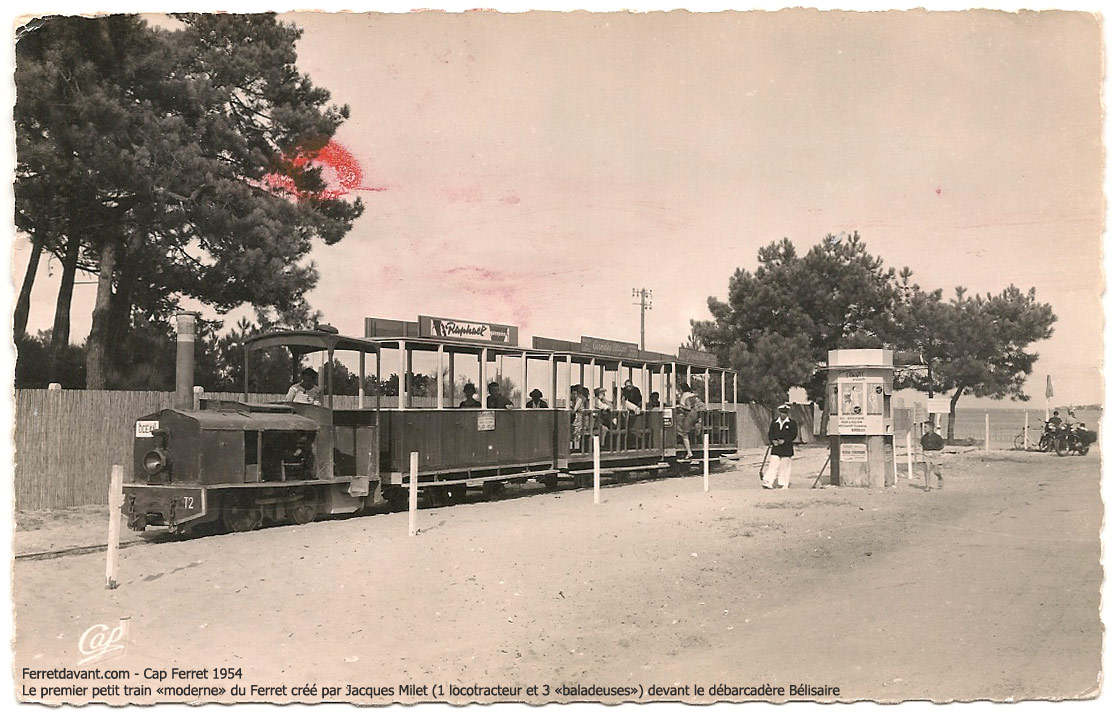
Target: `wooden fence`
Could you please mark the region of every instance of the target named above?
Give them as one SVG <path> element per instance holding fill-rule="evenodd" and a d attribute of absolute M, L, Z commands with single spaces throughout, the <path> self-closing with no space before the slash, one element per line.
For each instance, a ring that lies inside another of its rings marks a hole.
<path fill-rule="evenodd" d="M 174 406 L 174 392 L 57 390 L 17 390 L 15 396 L 15 504 L 17 510 L 40 510 L 106 503 L 111 465 L 120 463 L 128 471 L 131 466 L 135 421 L 141 416 Z M 771 411 L 755 404 L 740 404 L 736 406 L 738 439 L 741 448 L 764 447 Z M 798 421 L 804 438 L 810 440 L 812 433 L 812 411 L 797 406 L 793 415 Z M 282 394 L 249 394 L 249 402 L 281 401 Z M 336 408 L 356 408 L 356 396 L 335 397 Z M 205 398 L 244 399 L 240 393 L 206 393 Z M 381 408 L 395 406 L 395 397 L 381 397 Z M 423 406 L 434 406 L 432 399 L 421 399 Z"/>
<path fill-rule="evenodd" d="M 174 405 L 175 394 L 171 392 L 129 391 L 33 390 L 16 390 L 15 397 L 15 505 L 17 510 L 38 510 L 107 503 L 110 469 L 113 464 L 121 464 L 128 472 L 131 463 L 135 421 L 140 417 Z M 251 401 L 279 400 L 279 395 L 250 394 Z M 226 398 L 241 400 L 242 394 L 206 394 L 206 398 Z"/>

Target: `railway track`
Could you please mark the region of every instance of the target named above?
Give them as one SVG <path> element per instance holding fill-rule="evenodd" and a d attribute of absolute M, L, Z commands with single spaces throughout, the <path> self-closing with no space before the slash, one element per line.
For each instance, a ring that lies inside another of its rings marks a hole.
<path fill-rule="evenodd" d="M 17 561 L 27 561 L 46 560 L 106 551 L 108 544 L 99 544 L 97 545 L 86 545 L 43 551 L 17 554 L 12 558 Z M 152 541 L 144 540 L 134 540 L 118 544 L 118 549 L 124 549 L 137 546 L 158 544 L 159 540 Z"/>
<path fill-rule="evenodd" d="M 103 552 L 107 551 L 107 544 L 97 544 L 93 545 L 82 545 L 49 550 L 23 553 L 14 555 L 13 560 L 18 561 L 34 561 L 47 560 Z M 195 539 L 189 536 L 178 536 L 168 535 L 146 540 L 132 540 L 120 543 L 118 549 L 126 549 L 139 546 L 155 545 L 168 542 Z M 753 465 L 757 466 L 761 463 L 761 459 L 747 459 L 742 458 L 733 462 L 733 470 L 742 466 Z M 524 496 L 529 496 L 536 493 L 524 494 Z"/>

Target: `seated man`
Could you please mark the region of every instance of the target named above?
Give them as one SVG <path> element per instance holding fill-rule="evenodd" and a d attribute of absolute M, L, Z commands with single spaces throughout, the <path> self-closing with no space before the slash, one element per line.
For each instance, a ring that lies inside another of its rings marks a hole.
<path fill-rule="evenodd" d="M 530 399 L 525 406 L 528 408 L 548 408 L 547 402 L 543 399 L 543 395 L 541 391 L 537 389 L 535 389 L 530 392 Z"/>
<path fill-rule="evenodd" d="M 621 398 L 623 407 L 626 411 L 636 414 L 642 413 L 643 401 L 641 390 L 633 384 L 632 380 L 629 379 L 625 381 L 621 390 Z"/>
<path fill-rule="evenodd" d="M 301 372 L 301 380 L 291 386 L 285 398 L 286 401 L 296 403 L 304 403 L 316 405 L 321 405 L 321 394 L 320 389 L 317 384 L 317 374 L 315 370 L 308 367 Z"/>

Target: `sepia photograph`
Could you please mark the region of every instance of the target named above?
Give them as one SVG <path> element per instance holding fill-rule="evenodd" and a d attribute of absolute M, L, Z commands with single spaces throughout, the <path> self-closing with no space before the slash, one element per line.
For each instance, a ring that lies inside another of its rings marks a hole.
<path fill-rule="evenodd" d="M 960 9 L 684 7 L 300 8 L 242 4 L 155 11 L 158 5 L 14 9 L 9 26 L 8 344 L 5 353 L 10 562 L 10 701 L 24 706 L 198 704 L 448 705 L 1061 702 L 1099 706 L 1103 677 L 1106 138 L 1106 22 L 1099 9 Z"/>

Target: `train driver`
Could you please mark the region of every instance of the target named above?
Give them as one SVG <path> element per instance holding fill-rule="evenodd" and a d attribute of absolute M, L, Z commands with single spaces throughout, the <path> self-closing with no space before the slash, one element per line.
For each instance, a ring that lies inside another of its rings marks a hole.
<path fill-rule="evenodd" d="M 286 401 L 296 403 L 303 403 L 317 405 L 321 405 L 321 394 L 320 389 L 317 384 L 317 372 L 312 368 L 307 367 L 301 373 L 301 380 L 291 386 L 286 396 Z"/>

